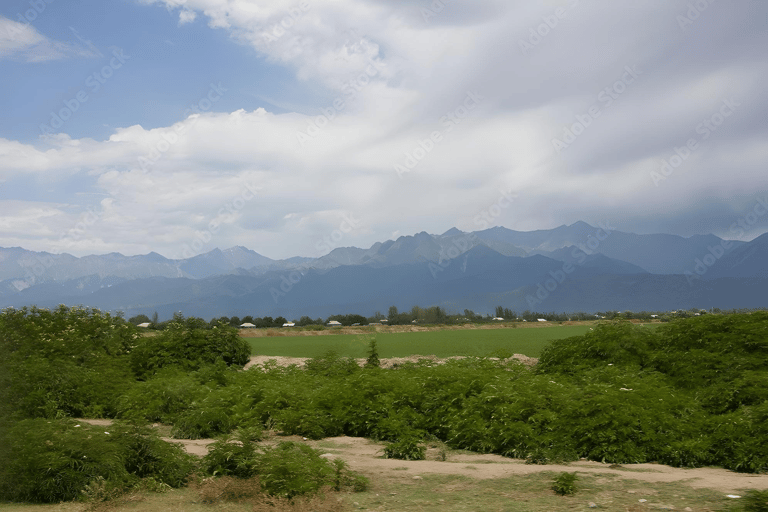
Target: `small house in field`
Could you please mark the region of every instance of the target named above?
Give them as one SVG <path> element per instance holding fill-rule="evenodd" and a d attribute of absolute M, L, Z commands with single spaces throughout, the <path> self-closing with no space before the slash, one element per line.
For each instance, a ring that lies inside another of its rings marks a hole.
<path fill-rule="evenodd" d="M 151 324 L 150 322 L 145 322 L 137 325 L 137 327 L 145 328 L 149 328 Z"/>
<path fill-rule="evenodd" d="M 539 322 L 545 322 L 548 320 L 540 318 L 536 320 Z"/>
<path fill-rule="evenodd" d="M 287 322 L 283 324 L 282 327 L 294 327 L 295 325 L 295 323 L 293 322 Z"/>
<path fill-rule="evenodd" d="M 342 325 L 340 322 L 333 320 L 330 321 L 326 324 L 331 327 L 341 327 Z"/>
<path fill-rule="evenodd" d="M 491 320 L 498 321 L 504 321 L 504 318 L 500 317 L 495 317 Z"/>
<path fill-rule="evenodd" d="M 240 325 L 240 328 L 255 328 L 256 326 L 254 324 L 250 323 L 244 323 Z"/>

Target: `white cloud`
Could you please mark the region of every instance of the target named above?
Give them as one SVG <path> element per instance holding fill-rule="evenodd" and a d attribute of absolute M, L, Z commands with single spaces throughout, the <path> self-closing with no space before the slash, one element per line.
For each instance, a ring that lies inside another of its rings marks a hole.
<path fill-rule="evenodd" d="M 49 39 L 38 32 L 34 27 L 0 16 L 0 60 L 11 58 L 19 59 L 29 62 L 42 62 L 76 56 L 92 57 L 93 53 L 78 46 Z"/>
<path fill-rule="evenodd" d="M 242 0 L 143 0 L 180 10 L 180 25 L 202 15 L 211 27 L 228 31 L 232 38 L 293 69 L 299 78 L 319 83 L 344 102 L 329 121 L 317 115 L 334 104 L 332 99 L 311 115 L 299 113 L 276 114 L 265 110 L 204 113 L 170 126 L 148 130 L 139 125 L 116 129 L 108 140 L 73 139 L 63 134 L 34 146 L 0 138 L 0 179 L 13 180 L 28 174 L 50 179 L 91 172 L 94 187 L 110 200 L 103 214 L 73 250 L 83 253 L 113 250 L 134 254 L 153 250 L 174 258 L 213 221 L 220 226 L 202 250 L 243 244 L 270 257 L 317 256 L 317 242 L 337 229 L 344 214 L 360 218 L 360 224 L 339 243 L 364 247 L 396 233 L 443 232 L 453 225 L 465 230 L 479 229 L 476 216 L 497 202 L 501 190 L 514 190 L 518 197 L 495 221 L 513 229 L 540 229 L 581 219 L 594 224 L 603 219 L 651 219 L 663 214 L 699 211 L 703 195 L 726 205 L 766 187 L 765 85 L 768 71 L 759 54 L 743 55 L 741 45 L 730 49 L 740 59 L 719 55 L 728 45 L 710 43 L 708 33 L 681 32 L 674 18 L 685 2 L 659 2 L 651 8 L 638 8 L 633 1 L 597 7 L 581 2 L 525 56 L 518 43 L 565 2 L 555 0 L 516 7 L 506 2 L 444 2 L 445 9 L 425 23 L 420 10 L 429 3 L 340 0 L 253 2 Z M 0 236 L 0 247 L 24 238 L 27 229 L 45 246 L 44 225 L 54 232 L 76 222 L 88 207 L 30 206 L 26 209 L 5 209 L 7 235 Z M 695 133 L 696 126 L 729 95 L 738 95 L 743 106 L 676 172 L 655 187 L 649 174 Z M 568 148 L 558 153 L 550 142 L 596 103 L 602 112 Z M 611 105 L 599 102 L 599 94 L 636 63 L 643 72 Z M 443 137 L 411 172 L 399 177 L 393 165 L 400 164 L 437 130 Z M 460 113 L 469 90 L 484 98 L 449 130 L 445 115 Z M 246 183 L 258 188 L 256 196 L 245 201 Z M 138 158 L 158 159 L 142 171 Z"/>

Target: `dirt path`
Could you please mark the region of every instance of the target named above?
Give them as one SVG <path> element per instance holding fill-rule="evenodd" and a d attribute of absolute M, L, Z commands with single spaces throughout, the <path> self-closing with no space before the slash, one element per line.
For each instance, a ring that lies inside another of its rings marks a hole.
<path fill-rule="evenodd" d="M 330 458 L 341 458 L 354 470 L 373 478 L 378 476 L 390 479 L 410 479 L 426 474 L 461 475 L 478 479 L 489 479 L 546 472 L 560 472 L 565 471 L 608 476 L 654 484 L 675 482 L 684 483 L 694 488 L 709 488 L 728 494 L 740 494 L 747 489 L 768 490 L 768 475 L 738 473 L 720 468 L 705 468 L 685 469 L 656 464 L 626 464 L 613 468 L 608 464 L 583 460 L 561 465 L 530 465 L 519 459 L 511 459 L 497 455 L 447 451 L 446 460 L 439 460 L 439 448 L 428 448 L 426 461 L 408 461 L 382 458 L 384 444 L 362 438 L 342 436 L 313 441 L 296 436 L 273 435 L 264 440 L 265 444 L 273 445 L 280 441 L 295 441 L 305 443 L 324 452 Z M 204 456 L 214 439 L 182 440 L 163 437 L 166 441 L 181 444 L 189 454 Z M 96 425 L 109 426 L 112 420 L 79 419 L 84 422 Z"/>
<path fill-rule="evenodd" d="M 583 460 L 563 465 L 530 465 L 521 460 L 506 458 L 499 455 L 485 454 L 448 453 L 445 461 L 438 460 L 438 449 L 432 448 L 427 451 L 427 461 L 407 461 L 381 458 L 384 445 L 363 438 L 337 437 L 307 443 L 346 461 L 353 470 L 372 476 L 400 477 L 408 479 L 425 474 L 451 474 L 467 476 L 479 479 L 488 479 L 544 472 L 559 472 L 563 471 L 609 475 L 625 479 L 646 482 L 650 484 L 674 482 L 686 483 L 694 488 L 710 488 L 729 494 L 737 494 L 745 489 L 768 489 L 768 475 L 758 475 L 738 473 L 718 468 L 681 469 L 658 464 L 626 464 L 614 469 L 608 464 Z"/>
<path fill-rule="evenodd" d="M 431 361 L 435 364 L 442 364 L 451 359 L 461 359 L 466 356 L 455 356 L 447 358 L 439 358 L 433 355 L 426 356 L 416 355 L 406 357 L 386 358 L 380 359 L 381 367 L 386 368 L 394 368 L 405 363 L 415 363 L 422 359 L 427 359 Z M 261 366 L 270 361 L 274 360 L 278 366 L 285 367 L 296 364 L 301 368 L 309 358 L 275 356 L 253 356 L 243 369 L 248 369 L 254 366 Z M 539 359 L 526 356 L 522 354 L 515 354 L 509 359 L 515 359 L 520 361 L 527 365 L 532 366 L 536 364 Z M 366 359 L 362 358 L 355 360 L 360 366 L 364 366 Z"/>

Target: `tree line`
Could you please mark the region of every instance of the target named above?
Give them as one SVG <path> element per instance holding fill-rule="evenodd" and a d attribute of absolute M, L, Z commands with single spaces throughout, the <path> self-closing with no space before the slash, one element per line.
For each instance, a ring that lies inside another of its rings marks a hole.
<path fill-rule="evenodd" d="M 725 310 L 716 307 L 708 310 L 693 308 L 687 310 L 665 311 L 600 311 L 592 313 L 582 312 L 544 312 L 525 310 L 520 313 L 500 305 L 496 307 L 493 316 L 489 313 L 482 314 L 466 308 L 460 313 L 447 313 L 443 307 L 437 306 L 425 308 L 414 305 L 410 310 L 401 312 L 395 305 L 389 307 L 387 315 L 377 312 L 368 317 L 356 313 L 331 315 L 325 319 L 319 317 L 314 319 L 306 315 L 291 321 L 298 327 L 323 326 L 332 321 L 337 321 L 343 326 L 378 324 L 396 325 L 419 324 L 433 325 L 473 323 L 492 323 L 501 321 L 510 322 L 534 322 L 540 319 L 552 322 L 581 321 L 601 319 L 608 320 L 630 320 L 635 319 L 648 321 L 656 319 L 666 322 L 674 318 L 685 318 L 713 313 L 734 314 L 754 311 L 745 308 Z M 163 330 L 169 323 L 182 321 L 191 328 L 212 328 L 220 324 L 237 327 L 245 323 L 253 324 L 257 328 L 273 328 L 280 327 L 289 322 L 284 316 L 274 318 L 270 316 L 258 317 L 247 315 L 242 317 L 234 316 L 213 317 L 210 321 L 195 317 L 184 317 L 181 313 L 177 313 L 169 320 L 159 321 L 156 311 L 151 320 L 145 313 L 131 317 L 128 321 L 133 324 L 150 323 L 150 329 Z"/>

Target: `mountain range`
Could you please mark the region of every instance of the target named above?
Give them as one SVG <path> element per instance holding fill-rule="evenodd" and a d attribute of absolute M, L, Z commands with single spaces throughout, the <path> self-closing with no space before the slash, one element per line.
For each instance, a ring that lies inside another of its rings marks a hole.
<path fill-rule="evenodd" d="M 525 232 L 496 227 L 471 233 L 453 228 L 438 236 L 424 232 L 376 243 L 369 248 L 340 247 L 319 258 L 297 257 L 275 261 L 243 246 L 215 250 L 182 260 L 168 259 L 154 252 L 131 257 L 116 253 L 79 257 L 14 248 L 0 248 L 0 307 L 82 305 L 123 312 L 128 316 L 157 312 L 163 318 L 177 311 L 207 319 L 218 316 L 325 317 L 332 314 L 359 313 L 367 316 L 396 304 L 399 308 L 443 306 L 450 312 L 471 309 L 485 314 L 498 305 L 519 311 L 556 311 L 659 310 L 718 307 L 722 309 L 768 307 L 768 233 L 748 242 L 725 240 L 713 235 L 680 236 L 665 234 L 637 234 L 618 231 L 608 225 L 592 226 L 582 221 L 552 229 Z"/>

